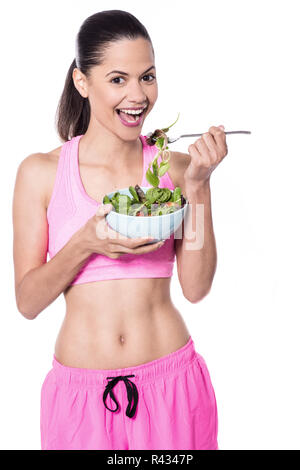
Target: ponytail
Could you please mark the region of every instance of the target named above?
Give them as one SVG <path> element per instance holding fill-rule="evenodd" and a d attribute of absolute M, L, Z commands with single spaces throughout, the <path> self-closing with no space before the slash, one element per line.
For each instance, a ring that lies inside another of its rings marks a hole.
<path fill-rule="evenodd" d="M 73 78 L 73 71 L 76 66 L 76 60 L 74 59 L 68 71 L 64 87 L 58 106 L 56 114 L 56 127 L 61 140 L 65 142 L 75 136 L 84 134 L 87 130 L 90 118 L 90 106 L 88 98 L 82 97 L 74 85 Z"/>

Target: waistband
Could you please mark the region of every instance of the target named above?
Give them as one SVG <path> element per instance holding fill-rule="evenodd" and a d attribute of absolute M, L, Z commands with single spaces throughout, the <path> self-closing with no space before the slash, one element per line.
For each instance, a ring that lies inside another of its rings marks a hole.
<path fill-rule="evenodd" d="M 173 352 L 152 361 L 135 366 L 116 369 L 94 369 L 70 367 L 62 364 L 54 356 L 52 364 L 57 383 L 69 385 L 72 384 L 79 386 L 88 386 L 107 385 L 107 377 L 114 377 L 126 375 L 134 375 L 134 380 L 136 384 L 152 381 L 160 377 L 164 377 L 185 368 L 198 357 L 192 337 L 190 336 L 188 341 L 184 346 Z"/>

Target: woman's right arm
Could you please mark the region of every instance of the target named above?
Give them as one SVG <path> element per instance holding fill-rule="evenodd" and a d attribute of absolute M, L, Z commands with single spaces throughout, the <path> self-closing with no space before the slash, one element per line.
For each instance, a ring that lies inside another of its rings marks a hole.
<path fill-rule="evenodd" d="M 105 216 L 112 208 L 111 204 L 100 205 L 95 215 L 91 218 L 78 230 L 55 256 L 47 262 L 48 228 L 46 201 L 46 191 L 48 175 L 46 162 L 44 154 L 32 154 L 23 160 L 18 168 L 15 184 L 13 200 L 13 218 L 14 240 L 13 248 L 15 283 L 15 293 L 18 310 L 26 319 L 34 319 L 66 289 L 86 262 L 92 253 L 102 254 L 115 260 L 125 253 L 134 254 L 148 253 L 155 250 L 159 247 L 158 243 L 144 245 L 150 238 L 141 238 L 131 239 L 118 234 L 108 226 L 105 220 Z"/>
<path fill-rule="evenodd" d="M 13 216 L 14 238 L 13 251 L 14 263 L 16 303 L 19 311 L 26 319 L 33 319 L 50 304 L 64 291 L 87 260 L 90 254 L 77 241 L 77 237 L 72 237 L 69 241 L 52 259 L 47 262 L 48 230 L 47 212 L 45 200 L 46 174 L 45 157 L 41 154 L 32 154 L 23 160 L 18 168 L 15 184 L 13 202 Z"/>

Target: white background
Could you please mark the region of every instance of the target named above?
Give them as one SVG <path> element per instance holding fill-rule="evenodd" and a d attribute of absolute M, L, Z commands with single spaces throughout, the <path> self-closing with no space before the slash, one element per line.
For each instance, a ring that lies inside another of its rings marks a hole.
<path fill-rule="evenodd" d="M 62 295 L 33 321 L 26 320 L 17 310 L 14 291 L 12 205 L 13 188 L 18 165 L 28 154 L 47 151 L 62 145 L 54 128 L 54 115 L 68 69 L 74 57 L 75 37 L 80 26 L 87 17 L 101 10 L 124 9 L 135 15 L 147 28 L 155 49 L 159 97 L 155 107 L 143 126 L 142 134 L 172 123 L 180 111 L 180 119 L 169 134 L 206 132 L 210 126 L 223 124 L 226 130 L 250 130 L 253 134 L 227 136 L 229 153 L 211 176 L 213 220 L 218 252 L 218 264 L 212 288 L 208 296 L 196 304 L 189 303 L 182 294 L 175 269 L 172 285 L 172 297 L 194 339 L 197 350 L 206 359 L 218 402 L 220 449 L 300 449 L 299 421 L 300 417 L 299 338 L 299 119 L 299 24 L 296 1 L 183 1 L 166 0 L 162 2 L 130 1 L 59 1 L 43 2 L 28 0 L 3 3 L 1 18 L 1 128 L 2 132 L 1 225 L 1 336 L 0 449 L 40 449 L 39 418 L 41 385 L 51 365 L 55 340 L 64 315 L 65 302 Z M 185 152 L 194 139 L 182 139 L 171 148 Z"/>

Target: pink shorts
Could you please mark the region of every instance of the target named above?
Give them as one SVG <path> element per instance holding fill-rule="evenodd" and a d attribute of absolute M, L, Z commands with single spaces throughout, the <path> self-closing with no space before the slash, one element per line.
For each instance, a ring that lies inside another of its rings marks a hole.
<path fill-rule="evenodd" d="M 156 360 L 136 366 L 115 370 L 74 368 L 65 366 L 58 362 L 54 355 L 53 366 L 43 382 L 41 393 L 41 450 L 173 450 L 218 450 L 217 438 L 218 426 L 217 405 L 214 391 L 206 364 L 202 356 L 195 351 L 194 343 L 191 336 L 187 343 L 179 349 Z"/>

